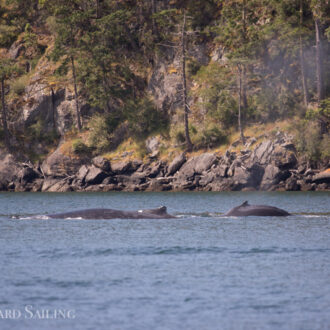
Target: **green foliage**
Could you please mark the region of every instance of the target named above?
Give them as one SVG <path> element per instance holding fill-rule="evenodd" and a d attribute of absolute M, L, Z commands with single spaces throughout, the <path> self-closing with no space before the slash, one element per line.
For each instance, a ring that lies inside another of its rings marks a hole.
<path fill-rule="evenodd" d="M 187 66 L 188 72 L 190 76 L 192 76 L 196 75 L 199 70 L 201 67 L 201 66 L 197 61 L 192 58 L 188 61 Z"/>
<path fill-rule="evenodd" d="M 29 75 L 24 75 L 12 81 L 11 86 L 11 88 L 12 92 L 18 96 L 21 96 L 24 92 L 29 80 Z"/>
<path fill-rule="evenodd" d="M 0 24 L 0 47 L 9 47 L 15 39 L 17 37 L 18 33 L 17 28 L 13 26 L 9 26 L 4 24 Z"/>
<path fill-rule="evenodd" d="M 51 15 L 50 17 L 49 15 L 45 21 L 47 27 L 50 32 L 54 35 L 56 34 L 57 28 L 56 17 Z"/>
<path fill-rule="evenodd" d="M 329 134 L 321 135 L 320 130 L 319 123 L 313 121 L 305 120 L 301 120 L 294 123 L 293 127 L 296 133 L 295 144 L 299 152 L 307 156 L 311 160 L 318 161 L 325 158 L 329 157 L 330 150 L 329 149 Z"/>
<path fill-rule="evenodd" d="M 136 46 L 136 36 L 127 26 L 128 22 L 133 22 L 134 18 L 131 12 L 127 10 L 118 9 L 108 13 L 98 20 L 91 30 L 86 32 L 81 40 L 81 52 L 77 58 L 80 65 L 79 78 L 84 87 L 91 105 L 109 111 L 109 102 L 114 98 L 125 100 L 134 94 L 134 87 L 136 78 L 130 69 L 128 63 L 123 55 L 129 49 Z"/>
<path fill-rule="evenodd" d="M 42 143 L 48 145 L 55 145 L 59 138 L 59 136 L 55 129 L 50 130 L 48 129 L 46 124 L 44 120 L 42 119 L 38 119 L 34 124 L 30 125 L 26 131 L 26 138 L 31 141 L 36 142 Z"/>
<path fill-rule="evenodd" d="M 219 126 L 211 123 L 207 126 L 202 128 L 201 130 L 196 132 L 192 137 L 192 141 L 194 145 L 197 149 L 206 148 L 213 148 L 223 144 L 226 144 L 228 141 L 227 135 L 224 132 Z"/>
<path fill-rule="evenodd" d="M 145 138 L 153 133 L 160 133 L 168 129 L 168 120 L 167 116 L 160 112 L 156 109 L 153 103 L 147 96 L 138 101 L 134 100 L 128 101 L 124 110 L 129 124 L 129 129 L 132 135 L 138 139 Z"/>
<path fill-rule="evenodd" d="M 273 85 L 273 89 L 271 86 L 264 86 L 264 88 L 254 95 L 251 101 L 251 107 L 254 107 L 255 111 L 254 116 L 255 114 L 256 118 L 264 122 L 274 121 L 280 119 L 289 118 L 298 113 L 299 104 L 296 98 L 290 90 L 285 89 L 277 90 Z"/>
<path fill-rule="evenodd" d="M 306 116 L 307 119 L 316 119 L 323 118 L 328 121 L 329 124 L 330 120 L 330 98 L 326 98 L 321 102 L 319 107 L 316 109 L 309 109 L 309 111 L 307 111 Z"/>
<path fill-rule="evenodd" d="M 173 136 L 176 143 L 181 144 L 185 143 L 185 136 L 184 129 L 182 126 L 181 128 L 177 128 L 173 133 L 174 136 Z"/>
<path fill-rule="evenodd" d="M 186 141 L 185 132 L 184 126 L 182 124 L 180 125 L 177 124 L 177 125 L 171 127 L 170 134 L 172 141 L 177 144 L 181 146 L 185 144 Z M 189 132 L 190 136 L 194 136 L 198 132 L 195 126 L 190 123 L 189 124 Z"/>
<path fill-rule="evenodd" d="M 321 153 L 321 158 L 329 161 L 330 159 L 330 134 L 325 134 L 322 139 L 320 147 Z"/>
<path fill-rule="evenodd" d="M 119 123 L 108 115 L 95 114 L 89 122 L 89 131 L 88 146 L 92 149 L 96 150 L 97 153 L 102 153 L 111 150 L 112 134 L 114 129 Z"/>
<path fill-rule="evenodd" d="M 22 69 L 16 65 L 14 61 L 10 59 L 2 58 L 0 58 L 0 80 L 4 79 L 5 80 L 9 79 L 14 76 L 17 75 L 22 72 Z"/>
<path fill-rule="evenodd" d="M 78 89 L 80 98 L 85 100 L 100 113 L 93 116 L 89 124 L 89 134 L 88 147 L 80 140 L 74 141 L 74 149 L 77 154 L 87 152 L 91 147 L 98 152 L 107 151 L 114 147 L 118 128 L 127 125 L 130 135 L 140 140 L 151 134 L 168 130 L 170 117 L 164 113 L 157 110 L 150 99 L 144 97 L 150 76 L 161 66 L 179 59 L 179 34 L 184 11 L 187 15 L 187 43 L 191 46 L 204 46 L 210 56 L 217 52 L 208 65 L 200 67 L 200 60 L 187 56 L 187 74 L 192 117 L 199 123 L 188 127 L 196 148 L 216 146 L 226 141 L 225 129 L 237 126 L 239 101 L 241 105 L 243 126 L 252 121 L 273 121 L 303 114 L 306 109 L 303 105 L 301 54 L 301 49 L 304 53 L 307 87 L 311 105 L 316 100 L 315 67 L 315 53 L 312 48 L 315 44 L 315 20 L 319 21 L 323 46 L 325 98 L 318 109 L 307 110 L 305 121 L 299 123 L 299 150 L 312 159 L 326 157 L 330 116 L 329 59 L 325 56 L 329 46 L 325 37 L 330 38 L 329 0 L 186 0 L 156 1 L 156 9 L 151 1 L 37 0 L 0 0 L 0 46 L 7 50 L 1 50 L 0 77 L 6 84 L 6 96 L 9 82 L 11 93 L 21 96 L 27 83 L 28 76 L 19 77 L 23 61 L 29 60 L 33 69 L 44 50 L 38 43 L 45 27 L 55 40 L 55 45 L 51 44 L 49 58 L 57 62 L 56 76 L 67 76 L 75 65 L 76 76 L 75 85 Z M 5 60 L 9 48 L 16 39 L 23 43 L 26 48 L 26 59 L 21 56 L 16 60 Z M 30 129 L 31 138 L 39 141 L 50 136 L 42 122 L 36 122 Z M 183 125 L 172 123 L 171 136 L 179 144 L 186 142 Z M 13 114 L 8 113 L 9 120 L 13 118 Z M 239 80 L 242 88 L 239 94 Z M 162 88 L 161 81 L 157 87 Z"/>
<path fill-rule="evenodd" d="M 189 124 L 189 132 L 195 149 L 210 148 L 217 147 L 228 142 L 228 138 L 226 133 L 216 124 L 211 122 L 207 122 L 205 126 L 201 126 L 197 128 L 195 125 Z M 181 145 L 185 144 L 186 139 L 185 138 L 185 132 L 183 126 L 176 126 L 171 128 L 171 135 L 172 139 L 176 144 Z"/>
<path fill-rule="evenodd" d="M 90 149 L 81 139 L 75 139 L 72 143 L 72 148 L 74 153 L 78 155 L 89 155 L 91 151 L 91 147 Z"/>
<path fill-rule="evenodd" d="M 212 118 L 215 122 L 224 126 L 225 127 L 229 127 L 236 125 L 237 119 L 238 104 L 234 93 L 236 90 L 235 81 L 228 68 L 222 66 L 216 63 L 214 63 L 200 69 L 195 79 L 200 83 L 201 87 L 197 92 L 197 94 L 201 100 L 198 105 L 201 110 L 205 112 L 207 118 Z"/>

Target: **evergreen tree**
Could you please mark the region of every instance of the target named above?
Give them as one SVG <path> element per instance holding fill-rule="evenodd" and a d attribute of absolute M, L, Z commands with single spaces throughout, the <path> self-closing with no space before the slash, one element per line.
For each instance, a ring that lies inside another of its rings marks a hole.
<path fill-rule="evenodd" d="M 44 0 L 43 4 L 56 17 L 56 27 L 55 46 L 51 56 L 54 61 L 60 60 L 65 64 L 70 63 L 73 80 L 75 104 L 76 109 L 77 125 L 78 130 L 81 130 L 82 124 L 78 96 L 78 87 L 76 63 L 76 59 L 81 51 L 80 46 L 80 41 L 86 31 L 90 26 L 93 9 L 89 6 L 91 1 L 77 0 L 68 1 L 64 0 L 60 0 L 53 2 L 50 0 Z"/>
<path fill-rule="evenodd" d="M 248 107 L 247 94 L 247 78 L 248 70 L 252 70 L 254 60 L 257 54 L 260 43 L 260 32 L 257 25 L 258 19 L 257 13 L 258 5 L 258 1 L 254 0 L 250 1 L 242 0 L 227 0 L 223 2 L 222 14 L 218 29 L 218 41 L 225 46 L 225 50 L 228 52 L 229 64 L 232 68 L 233 73 L 237 75 L 238 87 L 238 126 L 242 143 L 245 143 L 243 128 L 243 120 L 242 118 Z"/>
<path fill-rule="evenodd" d="M 9 152 L 11 150 L 10 137 L 9 133 L 7 120 L 8 116 L 6 106 L 6 99 L 5 101 L 6 96 L 5 85 L 6 81 L 12 77 L 15 74 L 19 72 L 19 68 L 15 65 L 14 65 L 13 61 L 5 58 L 1 58 L 0 61 L 0 76 L 1 94 L 2 116 L 2 122 L 4 133 L 5 146 Z"/>
<path fill-rule="evenodd" d="M 324 48 L 327 49 L 327 45 L 323 45 L 326 41 L 324 37 L 324 31 L 329 27 L 330 17 L 329 19 L 330 10 L 330 6 L 329 1 L 325 0 L 311 0 L 311 7 L 313 12 L 313 16 L 315 25 L 315 36 L 316 58 L 316 65 L 317 99 L 319 106 L 321 102 L 325 97 L 324 74 Z"/>

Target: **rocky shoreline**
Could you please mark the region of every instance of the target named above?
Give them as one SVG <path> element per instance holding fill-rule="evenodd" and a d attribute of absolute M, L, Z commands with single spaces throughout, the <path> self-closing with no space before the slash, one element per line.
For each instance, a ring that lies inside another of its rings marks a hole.
<path fill-rule="evenodd" d="M 308 162 L 299 159 L 291 137 L 284 133 L 278 132 L 275 137 L 264 139 L 260 143 L 254 138 L 249 138 L 240 151 L 233 151 L 239 142 L 234 143 L 223 155 L 209 152 L 190 157 L 183 153 L 179 154 L 169 163 L 158 159 L 157 150 L 150 155 L 148 163 L 137 160 L 111 162 L 101 156 L 90 159 L 73 158 L 62 153 L 60 147 L 41 164 L 34 166 L 29 162 L 21 163 L 16 161 L 13 155 L 0 150 L 0 191 L 7 191 L 57 192 L 80 191 L 104 192 L 109 191 L 252 191 L 256 190 L 267 191 L 300 191 L 330 190 L 330 173 L 329 164 L 325 164 L 320 168 L 312 168 Z"/>

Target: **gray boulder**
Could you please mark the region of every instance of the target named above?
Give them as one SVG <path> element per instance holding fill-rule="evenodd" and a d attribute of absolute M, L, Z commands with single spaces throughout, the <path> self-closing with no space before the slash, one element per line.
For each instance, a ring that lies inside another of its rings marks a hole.
<path fill-rule="evenodd" d="M 195 175 L 200 175 L 210 169 L 212 165 L 213 165 L 217 162 L 217 158 L 214 154 L 208 153 L 201 154 L 203 155 L 193 157 L 183 164 L 179 171 L 174 175 L 175 181 L 174 179 L 173 185 L 174 189 L 178 190 L 183 189 L 188 189 L 190 190 L 195 188 L 199 180 L 195 181 L 194 180 Z"/>
<path fill-rule="evenodd" d="M 9 153 L 2 149 L 0 149 L 0 190 L 7 190 L 7 188 L 8 184 L 17 180 L 18 174 L 22 167 L 15 159 L 13 155 Z"/>
<path fill-rule="evenodd" d="M 316 183 L 330 183 L 330 168 L 328 168 L 328 169 L 317 174 L 312 177 L 312 181 Z"/>
<path fill-rule="evenodd" d="M 251 159 L 253 163 L 258 163 L 262 165 L 269 164 L 270 162 L 270 156 L 271 156 L 274 149 L 274 144 L 272 141 L 268 140 L 266 140 L 258 145 L 254 150 L 252 156 L 251 154 Z"/>
<path fill-rule="evenodd" d="M 21 183 L 30 183 L 34 181 L 36 179 L 40 177 L 39 173 L 36 172 L 36 171 L 29 167 L 24 167 L 18 174 L 18 178 Z"/>
<path fill-rule="evenodd" d="M 89 167 L 85 165 L 82 165 L 79 169 L 79 170 L 76 175 L 76 177 L 79 181 L 84 182 L 87 175 L 89 171 Z"/>
<path fill-rule="evenodd" d="M 112 163 L 111 166 L 112 172 L 114 172 L 116 174 L 129 174 L 135 172 L 142 164 L 142 162 L 137 160 L 133 160 L 135 161 L 123 161 Z"/>
<path fill-rule="evenodd" d="M 251 188 L 258 188 L 262 179 L 264 172 L 264 168 L 259 165 L 255 164 L 250 168 L 240 167 L 236 167 L 235 169 L 235 173 L 233 177 L 234 187 L 235 185 L 235 190 L 239 190 L 241 189 L 250 187 Z"/>
<path fill-rule="evenodd" d="M 270 164 L 266 166 L 265 170 L 260 187 L 263 190 L 268 190 L 278 184 L 279 182 L 284 181 L 290 177 L 291 175 L 289 171 L 284 170 L 280 170 L 280 168 L 272 164 Z"/>
<path fill-rule="evenodd" d="M 43 192 L 66 192 L 71 191 L 73 190 L 68 180 L 66 179 L 57 179 L 52 178 L 44 180 L 41 190 Z"/>
<path fill-rule="evenodd" d="M 43 173 L 47 176 L 57 177 L 61 177 L 70 176 L 76 173 L 81 166 L 83 162 L 81 159 L 72 157 L 63 153 L 60 145 L 56 150 L 45 159 L 41 166 Z"/>
<path fill-rule="evenodd" d="M 181 153 L 180 155 L 176 156 L 170 164 L 167 171 L 167 175 L 170 176 L 176 173 L 186 161 L 186 157 L 185 153 Z"/>
<path fill-rule="evenodd" d="M 158 151 L 160 144 L 159 138 L 154 136 L 155 137 L 151 137 L 146 140 L 146 148 L 148 152 L 149 153 L 153 153 Z"/>
<path fill-rule="evenodd" d="M 92 159 L 92 164 L 97 167 L 106 172 L 110 172 L 111 170 L 111 166 L 110 161 L 103 157 L 99 156 Z"/>
<path fill-rule="evenodd" d="M 107 177 L 107 173 L 105 173 L 102 169 L 98 168 L 93 165 L 88 168 L 88 172 L 86 176 L 85 175 L 85 180 L 86 184 L 91 185 L 101 184 L 103 180 Z"/>

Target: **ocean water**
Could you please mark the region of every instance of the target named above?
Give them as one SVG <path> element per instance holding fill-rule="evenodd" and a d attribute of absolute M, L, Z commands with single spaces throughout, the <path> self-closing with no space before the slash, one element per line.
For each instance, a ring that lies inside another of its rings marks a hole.
<path fill-rule="evenodd" d="M 207 193 L 66 193 L 62 194 L 32 193 L 0 193 L 0 329 L 204 329 L 330 329 L 330 192 L 274 193 Z M 157 207 L 165 204 L 170 214 L 176 215 L 177 219 L 147 220 L 36 220 L 35 215 L 98 207 L 132 210 Z M 221 214 L 248 199 L 251 204 L 267 204 L 285 209 L 294 214 L 289 217 L 264 217 L 224 218 Z"/>

